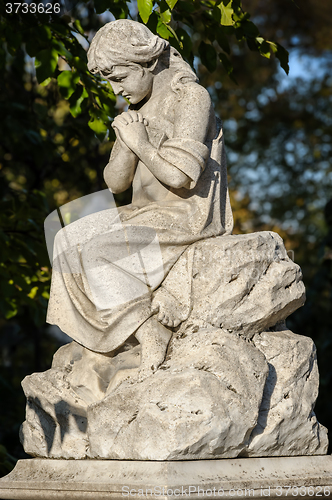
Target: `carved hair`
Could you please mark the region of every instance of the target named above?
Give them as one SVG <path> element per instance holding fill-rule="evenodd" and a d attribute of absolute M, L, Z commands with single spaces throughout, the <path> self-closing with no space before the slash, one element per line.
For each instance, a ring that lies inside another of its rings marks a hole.
<path fill-rule="evenodd" d="M 173 47 L 168 43 L 168 45 L 159 58 L 160 61 L 167 67 L 174 70 L 175 74 L 171 82 L 171 88 L 180 98 L 182 93 L 182 86 L 189 82 L 197 82 L 198 80 L 197 76 L 192 69 L 189 64 L 185 62 L 179 52 Z"/>
<path fill-rule="evenodd" d="M 88 53 L 88 68 L 91 73 L 96 73 L 106 71 L 111 72 L 113 67 L 118 66 L 129 66 L 132 64 L 138 64 L 145 67 L 153 63 L 158 58 L 166 68 L 174 69 L 175 74 L 171 82 L 171 87 L 174 92 L 181 96 L 181 89 L 182 85 L 190 81 L 197 81 L 197 77 L 190 65 L 185 62 L 177 50 L 170 46 L 169 42 L 155 35 L 144 25 L 140 23 L 125 19 L 127 20 L 119 20 L 108 23 L 99 29 L 92 41 Z"/>

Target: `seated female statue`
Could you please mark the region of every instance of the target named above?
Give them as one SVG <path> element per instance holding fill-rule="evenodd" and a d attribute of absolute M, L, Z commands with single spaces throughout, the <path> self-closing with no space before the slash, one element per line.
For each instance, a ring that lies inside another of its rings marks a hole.
<path fill-rule="evenodd" d="M 118 20 L 105 25 L 95 35 L 88 52 L 88 68 L 93 73 L 100 73 L 111 85 L 115 94 L 124 96 L 130 103 L 129 110 L 116 117 L 113 123 L 116 139 L 104 176 L 106 183 L 112 192 L 119 193 L 133 185 L 132 203 L 117 210 L 106 210 L 80 219 L 58 233 L 55 243 L 57 264 L 54 268 L 47 322 L 57 325 L 80 344 L 93 351 L 110 355 L 134 333 L 141 346 L 141 363 L 139 375 L 142 379 L 153 373 L 163 361 L 173 328 L 186 318 L 180 303 L 170 296 L 154 297 L 154 292 L 189 245 L 199 240 L 232 232 L 232 216 L 228 200 L 226 165 L 223 150 L 222 132 L 217 124 L 209 94 L 197 81 L 196 74 L 168 42 L 153 34 L 142 24 L 128 20 Z"/>

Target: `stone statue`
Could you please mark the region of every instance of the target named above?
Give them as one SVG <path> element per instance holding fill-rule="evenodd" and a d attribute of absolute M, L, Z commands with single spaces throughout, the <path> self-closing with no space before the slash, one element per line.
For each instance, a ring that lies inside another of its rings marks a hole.
<path fill-rule="evenodd" d="M 197 83 L 196 75 L 176 50 L 141 24 L 126 19 L 107 24 L 97 32 L 88 51 L 89 69 L 109 81 L 115 93 L 124 96 L 130 103 L 129 110 L 116 117 L 113 123 L 116 139 L 109 162 L 105 169 L 105 181 L 112 192 L 119 193 L 133 185 L 132 204 L 118 209 L 113 208 L 83 217 L 62 229 L 55 238 L 52 284 L 47 321 L 58 326 L 75 340 L 56 352 L 51 370 L 27 377 L 22 384 L 28 400 L 26 419 L 22 427 L 21 436 L 26 452 L 38 457 L 83 459 L 87 458 L 137 460 L 186 460 L 220 458 L 325 454 L 327 449 L 326 429 L 318 424 L 313 409 L 317 395 L 318 375 L 315 348 L 311 340 L 288 331 L 284 320 L 305 301 L 300 268 L 289 258 L 280 237 L 271 232 L 232 236 L 232 216 L 228 197 L 226 165 L 222 129 L 215 117 L 208 92 Z"/>
<path fill-rule="evenodd" d="M 109 353 L 120 347 L 132 333 L 142 346 L 140 377 L 145 378 L 163 362 L 171 334 L 169 327 L 178 326 L 184 316 L 180 306 L 171 295 L 151 302 L 152 294 L 189 244 L 205 238 L 232 231 L 232 217 L 227 194 L 226 164 L 222 160 L 222 134 L 217 125 L 208 92 L 196 82 L 196 74 L 168 42 L 152 34 L 144 25 L 126 19 L 106 24 L 94 38 L 88 53 L 90 71 L 99 73 L 110 82 L 115 93 L 125 96 L 130 102 L 130 110 L 115 118 L 113 126 L 117 136 L 109 162 L 104 171 L 105 181 L 112 192 L 119 193 L 133 185 L 132 203 L 113 214 L 111 210 L 99 215 L 98 219 L 86 217 L 60 232 L 56 239 L 57 254 L 47 321 L 56 325 L 82 345 L 96 352 Z M 149 273 L 153 282 L 146 284 L 136 267 L 119 272 L 118 258 L 126 255 L 127 247 L 118 230 L 127 234 L 129 255 L 136 254 L 138 243 L 146 247 L 156 236 L 162 259 L 151 257 Z M 73 272 L 80 258 L 88 286 L 82 283 L 82 275 Z M 73 231 L 82 249 L 73 255 Z M 69 253 L 64 249 L 70 240 Z M 115 251 L 117 263 L 113 264 Z"/>

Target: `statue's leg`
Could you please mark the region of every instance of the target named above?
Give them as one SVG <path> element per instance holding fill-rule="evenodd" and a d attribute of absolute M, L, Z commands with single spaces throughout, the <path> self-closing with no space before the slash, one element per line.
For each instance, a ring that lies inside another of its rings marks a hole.
<path fill-rule="evenodd" d="M 123 382 L 128 381 L 134 382 L 141 381 L 154 373 L 160 364 L 164 361 L 168 344 L 172 335 L 171 331 L 157 321 L 156 316 L 152 316 L 141 325 L 135 333 L 135 337 L 139 341 L 141 349 L 141 354 L 140 365 L 136 369 L 133 362 L 133 367 L 127 367 L 124 369 L 120 369 L 112 378 L 107 388 L 106 395 L 110 394 L 118 388 Z"/>
<path fill-rule="evenodd" d="M 135 336 L 141 345 L 141 361 L 139 369 L 139 377 L 141 380 L 154 373 L 159 366 L 164 361 L 168 344 L 173 333 L 167 328 L 157 321 L 156 316 L 152 316 L 139 327 L 135 334 Z"/>

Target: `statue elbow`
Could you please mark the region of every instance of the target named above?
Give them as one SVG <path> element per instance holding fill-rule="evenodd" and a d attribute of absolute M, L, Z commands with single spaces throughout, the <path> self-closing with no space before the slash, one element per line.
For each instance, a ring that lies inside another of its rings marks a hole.
<path fill-rule="evenodd" d="M 108 166 L 104 169 L 104 179 L 106 184 L 113 194 L 118 194 L 123 192 L 130 187 L 132 179 L 126 179 L 120 176 L 118 176 L 110 169 L 108 164 Z"/>
<path fill-rule="evenodd" d="M 187 187 L 188 189 L 191 180 L 187 175 L 182 172 L 178 170 L 173 177 L 171 181 L 171 183 L 169 183 L 170 187 L 177 189 L 185 188 Z"/>

